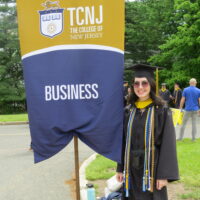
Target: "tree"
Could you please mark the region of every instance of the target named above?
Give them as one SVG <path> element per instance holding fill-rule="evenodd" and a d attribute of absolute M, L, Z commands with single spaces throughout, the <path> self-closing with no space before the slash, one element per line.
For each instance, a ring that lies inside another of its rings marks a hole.
<path fill-rule="evenodd" d="M 164 43 L 167 38 L 171 35 L 177 32 L 177 23 L 174 19 L 175 12 L 174 11 L 174 0 L 139 0 L 131 2 L 126 2 L 126 21 L 125 44 L 125 50 L 126 48 L 125 57 L 125 68 L 130 65 L 134 63 L 148 63 L 148 59 L 153 55 L 160 52 L 159 46 Z M 130 82 L 129 78 L 131 77 L 131 72 L 125 71 L 125 76 Z M 164 76 L 160 76 L 160 80 L 163 80 Z"/>
<path fill-rule="evenodd" d="M 200 3 L 196 0 L 191 1 L 189 0 L 175 0 L 175 9 L 176 13 L 174 19 L 178 25 L 177 29 L 178 31 L 170 36 L 165 43 L 160 46 L 160 53 L 153 56 L 148 60 L 154 64 L 164 66 L 168 69 L 163 72 L 163 74 L 169 83 L 178 79 L 185 87 L 188 83 L 188 80 L 193 77 L 200 80 Z"/>
<path fill-rule="evenodd" d="M 13 1 L 4 1 L 0 5 L 0 62 L 0 113 L 9 112 L 13 109 L 17 107 L 21 107 L 21 102 L 24 103 L 25 99 L 22 70 L 20 54 L 19 49 L 19 45 L 17 25 L 16 16 L 16 11 L 15 6 L 9 6 L 9 3 L 12 3 Z"/>
<path fill-rule="evenodd" d="M 148 58 L 154 54 L 159 51 L 159 45 L 163 44 L 163 43 L 168 35 L 176 32 L 176 25 L 173 20 L 174 10 L 173 8 L 174 4 L 174 0 L 141 0 L 143 1 L 126 2 L 126 32 L 125 37 L 126 39 L 125 44 L 125 48 L 128 53 L 126 56 L 127 59 L 132 59 L 134 63 L 140 62 L 147 63 Z"/>

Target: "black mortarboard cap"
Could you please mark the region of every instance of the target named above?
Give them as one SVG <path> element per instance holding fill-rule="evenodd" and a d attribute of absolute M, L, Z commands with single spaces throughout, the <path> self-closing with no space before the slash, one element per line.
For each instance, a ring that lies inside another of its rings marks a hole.
<path fill-rule="evenodd" d="M 158 69 L 163 69 L 162 67 L 152 66 L 144 64 L 136 64 L 128 68 L 125 69 L 129 70 L 133 70 L 135 73 L 135 77 L 142 78 L 140 77 L 145 77 L 149 78 L 147 77 L 154 79 L 154 73 L 156 70 L 156 94 L 158 95 Z"/>
<path fill-rule="evenodd" d="M 175 82 L 174 84 L 177 84 L 179 87 L 181 85 L 180 82 L 176 81 Z"/>
<path fill-rule="evenodd" d="M 133 70 L 135 73 L 135 77 L 149 77 L 153 79 L 154 79 L 154 72 L 155 72 L 157 68 L 160 69 L 160 67 L 156 67 L 144 64 L 136 64 L 134 65 L 125 69 L 129 70 Z"/>

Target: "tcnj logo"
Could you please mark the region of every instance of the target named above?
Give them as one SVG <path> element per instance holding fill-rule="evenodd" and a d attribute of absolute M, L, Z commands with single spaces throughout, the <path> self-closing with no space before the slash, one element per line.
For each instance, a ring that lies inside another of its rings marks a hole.
<path fill-rule="evenodd" d="M 64 9 L 60 8 L 59 3 L 59 1 L 49 1 L 49 0 L 44 3 L 41 5 L 45 7 L 45 10 L 41 11 L 39 11 L 40 17 L 40 32 L 45 36 L 53 38 L 55 36 L 63 32 L 63 13 Z"/>

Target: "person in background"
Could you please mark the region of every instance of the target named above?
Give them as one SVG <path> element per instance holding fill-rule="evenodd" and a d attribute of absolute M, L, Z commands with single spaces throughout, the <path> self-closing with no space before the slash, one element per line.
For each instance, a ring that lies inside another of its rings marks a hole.
<path fill-rule="evenodd" d="M 180 105 L 180 103 L 182 96 L 182 90 L 180 89 L 180 85 L 177 81 L 174 85 L 174 89 L 172 97 L 173 97 L 174 108 L 175 108 L 179 109 Z"/>
<path fill-rule="evenodd" d="M 128 81 L 124 81 L 123 86 L 124 91 L 123 89 L 124 102 L 124 106 L 128 105 L 127 104 L 127 100 L 128 90 Z"/>
<path fill-rule="evenodd" d="M 184 89 L 183 91 L 181 100 L 180 105 L 180 109 L 182 110 L 185 103 L 183 122 L 180 131 L 179 137 L 178 140 L 182 140 L 184 135 L 185 128 L 187 123 L 190 118 L 192 119 L 192 141 L 195 141 L 196 137 L 197 130 L 196 125 L 197 117 L 199 109 L 200 101 L 200 94 L 199 90 L 196 86 L 197 82 L 195 78 L 191 78 L 189 82 L 190 86 Z"/>
<path fill-rule="evenodd" d="M 132 86 L 129 86 L 128 88 L 127 101 L 127 106 L 131 104 L 130 99 L 131 101 L 132 93 L 133 89 Z"/>
<path fill-rule="evenodd" d="M 154 78 L 154 72 L 157 68 L 142 64 L 137 64 L 128 69 L 135 70 L 135 75 L 132 80 L 133 91 L 130 100 L 129 98 L 130 105 L 126 107 L 124 121 L 124 134 L 122 144 L 122 162 L 117 164 L 117 172 L 116 177 L 119 182 L 124 181 L 124 189 L 123 199 L 134 200 L 168 200 L 166 187 L 168 182 L 174 181 L 179 179 L 178 167 L 176 151 L 176 142 L 175 131 L 173 123 L 171 110 L 166 106 L 164 101 L 159 97 L 156 96 L 156 84 Z"/>
<path fill-rule="evenodd" d="M 199 102 L 199 109 L 198 114 L 200 118 L 200 100 Z M 200 89 L 198 87 L 199 93 L 199 97 L 200 95 Z"/>
<path fill-rule="evenodd" d="M 167 104 L 169 104 L 171 99 L 172 99 L 171 93 L 170 92 L 166 87 L 166 83 L 162 83 L 161 85 L 161 89 L 159 91 L 159 96 L 165 101 L 166 101 Z"/>

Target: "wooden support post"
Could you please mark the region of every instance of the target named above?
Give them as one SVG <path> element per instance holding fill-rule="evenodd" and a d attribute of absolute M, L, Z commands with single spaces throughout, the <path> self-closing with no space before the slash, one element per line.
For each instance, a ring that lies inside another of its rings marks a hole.
<path fill-rule="evenodd" d="M 79 161 L 78 146 L 78 137 L 76 136 L 74 136 L 74 148 L 75 164 L 75 171 L 76 187 L 76 200 L 80 200 L 80 187 L 79 172 Z"/>

